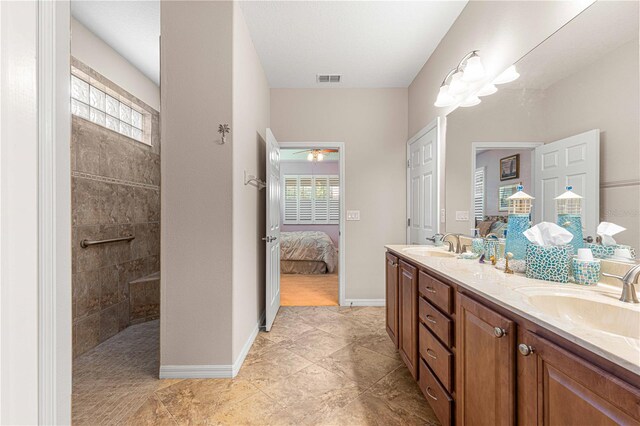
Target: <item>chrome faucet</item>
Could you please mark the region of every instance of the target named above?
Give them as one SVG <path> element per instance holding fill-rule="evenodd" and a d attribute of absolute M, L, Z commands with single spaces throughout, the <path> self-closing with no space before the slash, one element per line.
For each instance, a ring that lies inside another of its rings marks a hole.
<path fill-rule="evenodd" d="M 602 271 L 602 275 L 607 277 L 616 278 L 622 281 L 623 285 L 622 294 L 619 300 L 623 302 L 630 303 L 640 303 L 636 294 L 635 285 L 640 274 L 640 264 L 637 264 L 627 271 L 624 276 L 620 276 L 603 272 Z"/>
<path fill-rule="evenodd" d="M 460 240 L 459 238 L 460 234 L 454 233 L 447 233 L 442 237 L 442 241 L 448 243 L 449 243 L 449 252 L 461 253 L 460 252 Z M 456 238 L 456 242 L 455 251 L 454 248 L 453 242 L 446 240 L 448 236 L 452 236 Z"/>

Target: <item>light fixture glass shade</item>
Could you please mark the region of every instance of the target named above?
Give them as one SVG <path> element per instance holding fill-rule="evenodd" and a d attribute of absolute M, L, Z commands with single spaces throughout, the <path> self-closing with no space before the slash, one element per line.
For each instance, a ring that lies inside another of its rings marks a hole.
<path fill-rule="evenodd" d="M 477 105 L 481 103 L 481 99 L 476 95 L 471 95 L 466 99 L 462 102 L 460 104 L 461 107 L 471 107 Z"/>
<path fill-rule="evenodd" d="M 310 152 L 307 156 L 307 160 L 309 161 L 313 161 L 313 154 L 311 153 Z"/>
<path fill-rule="evenodd" d="M 511 82 L 516 80 L 520 76 L 516 69 L 516 65 L 512 65 L 504 71 L 497 77 L 494 79 L 493 84 L 503 84 Z"/>
<path fill-rule="evenodd" d="M 498 89 L 497 88 L 493 83 L 487 83 L 483 88 L 478 91 L 476 95 L 479 96 L 487 96 L 496 93 Z"/>
<path fill-rule="evenodd" d="M 449 87 L 450 86 L 446 85 L 441 86 L 434 106 L 439 107 L 446 107 L 455 104 L 456 98 L 449 93 Z"/>
<path fill-rule="evenodd" d="M 452 75 L 451 80 L 449 84 L 449 93 L 454 96 L 460 95 L 466 92 L 468 88 L 468 84 L 463 80 L 463 74 L 460 70 Z"/>
<path fill-rule="evenodd" d="M 318 161 L 323 161 L 324 157 L 325 156 L 321 153 L 318 153 L 317 158 Z"/>
<path fill-rule="evenodd" d="M 466 82 L 472 83 L 477 82 L 485 78 L 485 70 L 480 57 L 477 54 L 467 60 L 464 70 L 462 79 Z"/>

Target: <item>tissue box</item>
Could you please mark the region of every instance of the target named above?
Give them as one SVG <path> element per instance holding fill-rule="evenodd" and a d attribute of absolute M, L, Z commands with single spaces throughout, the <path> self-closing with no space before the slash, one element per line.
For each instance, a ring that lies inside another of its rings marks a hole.
<path fill-rule="evenodd" d="M 592 252 L 595 258 L 602 259 L 608 259 L 612 257 L 616 249 L 629 249 L 631 253 L 633 258 L 636 258 L 635 250 L 627 245 L 622 245 L 618 244 L 609 246 L 606 246 L 601 244 L 587 243 L 584 247 L 591 249 Z"/>
<path fill-rule="evenodd" d="M 582 260 L 573 258 L 572 262 L 573 266 L 573 274 L 576 284 L 587 285 L 593 285 L 597 284 L 600 278 L 600 272 L 601 268 L 599 260 Z"/>
<path fill-rule="evenodd" d="M 565 283 L 569 282 L 569 276 L 571 261 L 571 257 L 573 253 L 573 248 L 571 245 L 555 246 L 541 246 L 533 244 L 528 244 L 526 251 L 526 264 L 527 262 L 526 276 L 529 278 Z"/>

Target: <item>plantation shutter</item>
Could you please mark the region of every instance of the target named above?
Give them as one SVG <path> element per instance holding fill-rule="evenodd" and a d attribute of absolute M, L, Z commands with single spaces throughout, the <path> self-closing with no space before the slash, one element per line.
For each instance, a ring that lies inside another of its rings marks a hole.
<path fill-rule="evenodd" d="M 474 216 L 476 220 L 483 220 L 485 215 L 485 168 L 481 167 L 476 169 L 474 175 Z"/>
<path fill-rule="evenodd" d="M 339 176 L 333 175 L 329 177 L 329 223 L 335 224 L 339 224 L 340 214 L 340 193 Z"/>
<path fill-rule="evenodd" d="M 318 176 L 304 175 L 284 175 L 284 201 L 283 224 L 339 224 L 340 216 L 340 194 L 339 175 L 322 175 Z"/>
<path fill-rule="evenodd" d="M 284 213 L 283 224 L 296 224 L 298 220 L 298 177 L 291 175 L 284 175 Z"/>
<path fill-rule="evenodd" d="M 314 223 L 328 223 L 329 217 L 329 197 L 328 176 L 316 176 L 313 178 L 314 184 L 314 206 L 313 219 Z"/>
<path fill-rule="evenodd" d="M 299 191 L 298 214 L 298 223 L 303 224 L 308 224 L 313 223 L 313 176 L 299 176 Z"/>

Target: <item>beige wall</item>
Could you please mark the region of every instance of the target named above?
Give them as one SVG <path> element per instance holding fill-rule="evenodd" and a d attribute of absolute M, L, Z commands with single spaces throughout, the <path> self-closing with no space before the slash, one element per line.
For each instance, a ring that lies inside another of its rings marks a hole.
<path fill-rule="evenodd" d="M 232 357 L 232 161 L 233 137 L 224 145 L 218 145 L 218 123 L 232 123 L 232 67 L 233 5 L 229 2 L 162 2 L 161 9 L 162 52 L 161 79 L 162 94 L 161 127 L 163 150 L 161 163 L 163 187 L 161 209 L 162 220 L 161 281 L 161 365 L 203 365 L 230 364 Z"/>
<path fill-rule="evenodd" d="M 231 127 L 233 136 L 233 286 L 232 294 L 233 302 L 233 360 L 237 359 L 243 347 L 258 325 L 265 306 L 264 296 L 265 282 L 265 244 L 260 238 L 265 235 L 265 190 L 259 191 L 256 187 L 244 185 L 244 171 L 265 179 L 265 130 L 269 126 L 270 94 L 268 82 L 252 42 L 240 7 L 234 2 L 233 31 L 233 122 Z"/>
<path fill-rule="evenodd" d="M 405 242 L 405 199 L 407 120 L 407 89 L 271 89 L 271 127 L 278 141 L 328 141 L 345 143 L 346 192 L 344 198 L 347 210 L 360 210 L 361 221 L 346 221 L 346 299 L 384 299 L 384 267 L 383 256 L 385 244 Z"/>
<path fill-rule="evenodd" d="M 72 18 L 71 23 L 72 40 L 71 45 L 71 55 L 106 77 L 114 83 L 140 99 L 157 111 L 160 110 L 160 91 L 158 86 L 130 63 L 78 21 Z"/>

